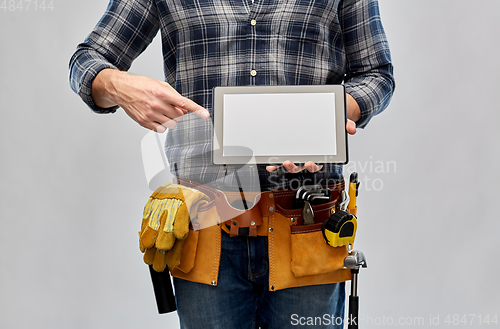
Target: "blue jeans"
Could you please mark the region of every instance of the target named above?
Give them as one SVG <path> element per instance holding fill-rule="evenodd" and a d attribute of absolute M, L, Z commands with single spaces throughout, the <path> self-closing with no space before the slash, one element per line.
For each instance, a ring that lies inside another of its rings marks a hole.
<path fill-rule="evenodd" d="M 187 329 L 211 328 L 231 329 L 246 328 L 250 329 L 265 328 L 274 329 L 297 328 L 343 328 L 345 293 L 345 284 L 343 283 L 292 288 L 270 292 L 268 288 L 268 246 L 267 237 L 231 237 L 222 231 L 222 247 L 219 277 L 217 286 L 211 286 L 174 278 L 176 300 L 181 327 Z"/>

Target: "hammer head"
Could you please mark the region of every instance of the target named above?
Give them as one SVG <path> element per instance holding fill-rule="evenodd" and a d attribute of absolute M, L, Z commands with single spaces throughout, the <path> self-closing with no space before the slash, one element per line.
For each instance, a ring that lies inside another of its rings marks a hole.
<path fill-rule="evenodd" d="M 349 254 L 344 260 L 344 266 L 349 269 L 356 269 L 360 267 L 360 266 L 366 268 L 367 266 L 366 258 L 362 252 L 356 250 L 352 250 Z"/>

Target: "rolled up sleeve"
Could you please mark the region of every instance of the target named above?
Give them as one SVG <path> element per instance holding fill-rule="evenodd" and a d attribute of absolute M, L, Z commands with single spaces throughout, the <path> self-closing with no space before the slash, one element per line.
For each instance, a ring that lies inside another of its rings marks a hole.
<path fill-rule="evenodd" d="M 395 88 L 395 83 L 390 51 L 386 36 L 381 22 L 378 4 L 376 0 L 361 1 L 357 0 L 348 0 L 343 2 L 342 8 L 341 21 L 346 52 L 347 64 L 347 70 L 344 82 L 347 91 L 357 102 L 361 111 L 361 117 L 357 122 L 357 127 L 364 128 L 373 116 L 379 114 L 388 106 Z"/>
<path fill-rule="evenodd" d="M 100 71 L 107 68 L 119 69 L 125 71 L 129 69 L 134 59 L 144 51 L 157 33 L 159 28 L 156 6 L 153 1 L 147 0 L 134 1 L 130 0 L 111 0 L 103 16 L 93 30 L 87 37 L 83 43 L 79 44 L 69 63 L 69 78 L 71 87 L 94 112 L 101 113 L 114 113 L 118 107 L 102 108 L 97 106 L 91 96 L 92 84 L 95 78 Z"/>

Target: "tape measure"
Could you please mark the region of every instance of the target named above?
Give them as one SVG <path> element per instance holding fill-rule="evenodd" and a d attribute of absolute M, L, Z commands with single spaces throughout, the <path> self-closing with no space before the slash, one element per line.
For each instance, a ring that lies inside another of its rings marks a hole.
<path fill-rule="evenodd" d="M 343 246 L 354 243 L 357 226 L 357 220 L 356 216 L 341 210 L 339 210 L 331 215 L 328 220 L 325 221 L 322 226 L 322 232 L 326 243 L 333 247 L 338 247 Z"/>

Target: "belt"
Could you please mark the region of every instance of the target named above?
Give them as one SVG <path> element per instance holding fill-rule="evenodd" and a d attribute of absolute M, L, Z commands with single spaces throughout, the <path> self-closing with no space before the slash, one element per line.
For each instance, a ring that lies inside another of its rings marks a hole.
<path fill-rule="evenodd" d="M 260 192 L 251 192 L 242 194 L 237 192 L 225 192 L 203 184 L 184 179 L 179 179 L 179 184 L 197 189 L 206 194 L 210 200 L 207 204 L 202 205 L 198 208 L 198 212 L 202 212 L 216 206 L 217 212 L 220 217 L 220 222 L 223 222 L 222 229 L 233 236 L 241 235 L 256 236 L 265 236 L 268 232 L 268 218 L 277 212 L 283 216 L 291 219 L 294 225 L 302 225 L 302 209 L 292 209 L 293 200 L 296 194 L 296 190 L 284 190 Z M 313 207 L 315 223 L 322 223 L 330 217 L 331 211 L 336 205 L 340 197 L 340 193 L 345 187 L 344 181 L 328 186 L 332 193 L 332 200 L 327 203 Z M 245 210 L 241 210 L 236 208 L 231 205 L 235 200 L 243 200 L 251 204 L 249 209 Z"/>

